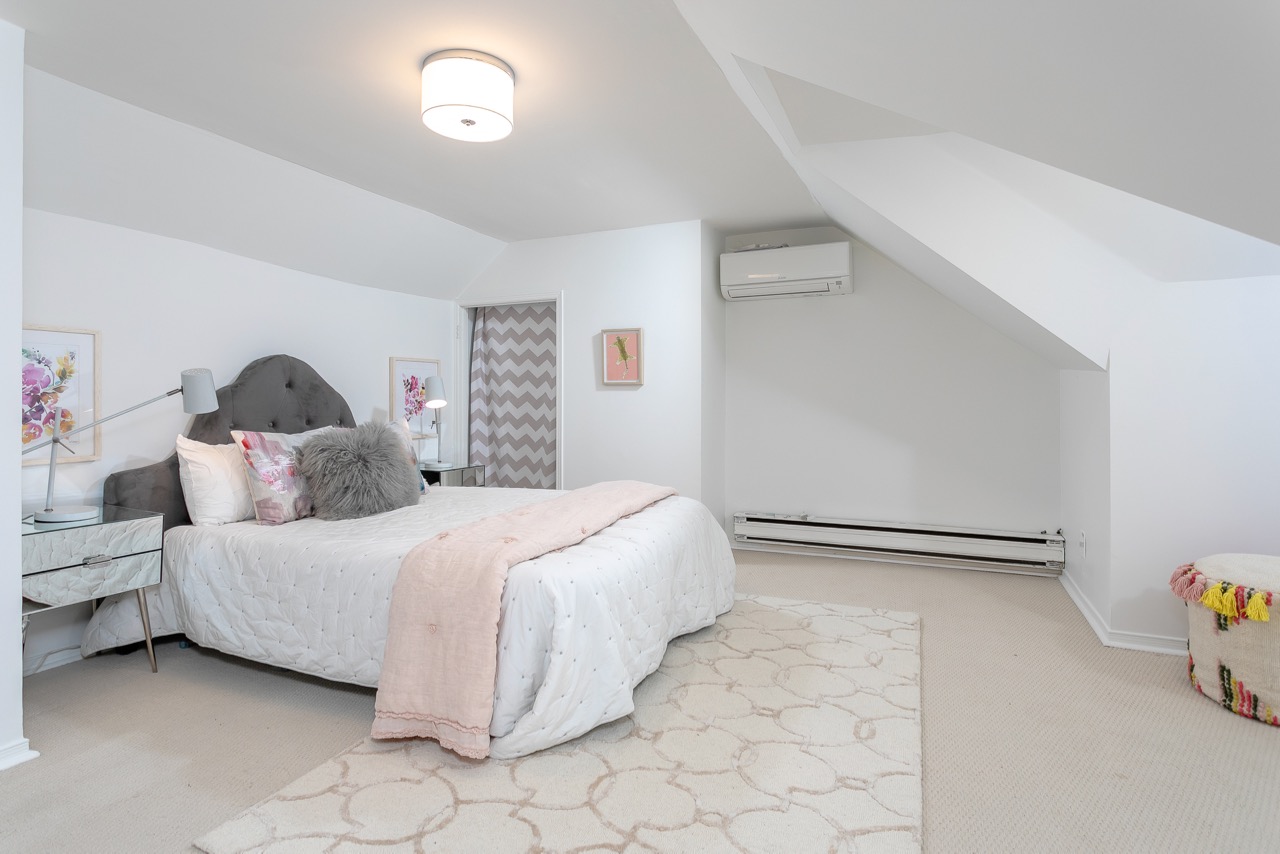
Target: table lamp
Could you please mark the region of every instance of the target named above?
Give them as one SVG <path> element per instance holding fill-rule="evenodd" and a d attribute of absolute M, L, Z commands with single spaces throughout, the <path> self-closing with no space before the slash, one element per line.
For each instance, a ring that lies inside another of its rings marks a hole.
<path fill-rule="evenodd" d="M 424 406 L 433 410 L 433 420 L 432 425 L 437 437 L 437 457 L 435 462 L 424 464 L 428 467 L 440 469 L 448 468 L 449 464 L 440 459 L 443 446 L 442 423 L 440 416 L 440 410 L 447 405 L 443 383 L 439 376 L 430 376 L 425 379 L 424 390 L 425 397 Z"/>
<path fill-rule="evenodd" d="M 95 518 L 102 508 L 83 505 L 55 507 L 53 501 L 58 446 L 62 446 L 70 453 L 74 454 L 74 450 L 67 446 L 63 439 L 150 404 L 179 393 L 183 394 L 183 410 L 189 414 L 201 414 L 215 411 L 218 407 L 217 395 L 211 370 L 201 368 L 184 370 L 181 375 L 181 383 L 179 387 L 133 406 L 64 433 L 60 433 L 60 418 L 53 418 L 53 432 L 51 437 L 24 448 L 23 455 L 49 445 L 50 451 L 49 475 L 45 507 L 35 513 L 35 522 L 65 522 L 82 521 Z"/>

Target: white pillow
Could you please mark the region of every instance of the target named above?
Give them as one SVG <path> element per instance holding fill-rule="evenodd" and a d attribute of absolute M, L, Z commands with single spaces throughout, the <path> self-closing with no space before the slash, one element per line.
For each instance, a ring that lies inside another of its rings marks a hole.
<path fill-rule="evenodd" d="M 422 474 L 415 445 L 407 418 L 403 418 L 396 420 L 392 420 L 388 423 L 397 430 L 396 434 L 402 439 L 408 459 L 418 473 L 419 492 L 424 494 L 428 492 L 426 481 Z"/>
<path fill-rule="evenodd" d="M 254 507 L 240 449 L 235 444 L 211 445 L 179 436 L 176 440 L 180 479 L 187 508 L 193 523 L 198 526 L 215 526 L 254 518 Z"/>

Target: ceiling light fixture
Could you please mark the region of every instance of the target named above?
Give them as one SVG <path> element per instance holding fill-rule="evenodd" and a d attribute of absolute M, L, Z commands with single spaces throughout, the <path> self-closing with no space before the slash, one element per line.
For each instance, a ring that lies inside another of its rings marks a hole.
<path fill-rule="evenodd" d="M 429 129 L 444 136 L 464 141 L 486 142 L 499 140 L 509 135 L 513 127 L 514 73 L 509 65 L 496 57 L 475 50 L 451 49 L 433 53 L 425 59 L 422 69 L 422 120 Z"/>

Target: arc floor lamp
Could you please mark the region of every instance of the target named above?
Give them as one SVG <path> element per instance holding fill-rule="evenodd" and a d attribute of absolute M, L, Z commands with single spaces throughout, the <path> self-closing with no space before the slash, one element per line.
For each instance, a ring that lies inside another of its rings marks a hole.
<path fill-rule="evenodd" d="M 68 437 L 173 395 L 182 394 L 184 411 L 189 414 L 201 414 L 215 411 L 218 407 L 217 395 L 211 370 L 202 368 L 184 370 L 181 375 L 181 383 L 179 387 L 120 411 L 64 433 L 59 432 L 59 418 L 53 418 L 53 433 L 51 437 L 24 448 L 24 454 L 49 446 L 50 453 L 48 485 L 44 509 L 35 513 L 35 522 L 64 522 L 83 521 L 96 517 L 101 508 L 83 505 L 54 507 L 53 498 L 58 454 L 57 450 L 60 445 L 70 453 L 75 452 L 62 441 Z"/>

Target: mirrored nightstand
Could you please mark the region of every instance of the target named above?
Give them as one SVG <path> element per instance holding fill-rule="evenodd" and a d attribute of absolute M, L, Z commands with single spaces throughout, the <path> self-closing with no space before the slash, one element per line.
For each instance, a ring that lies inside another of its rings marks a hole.
<path fill-rule="evenodd" d="M 484 466 L 476 465 L 458 465 L 441 468 L 422 465 L 420 470 L 428 485 L 453 486 L 484 486 Z"/>
<path fill-rule="evenodd" d="M 26 521 L 22 523 L 22 608 L 24 637 L 30 613 L 81 603 L 132 590 L 137 594 L 151 669 L 157 671 L 144 588 L 161 582 L 162 514 L 104 504 L 97 518 L 67 523 L 45 523 Z"/>

